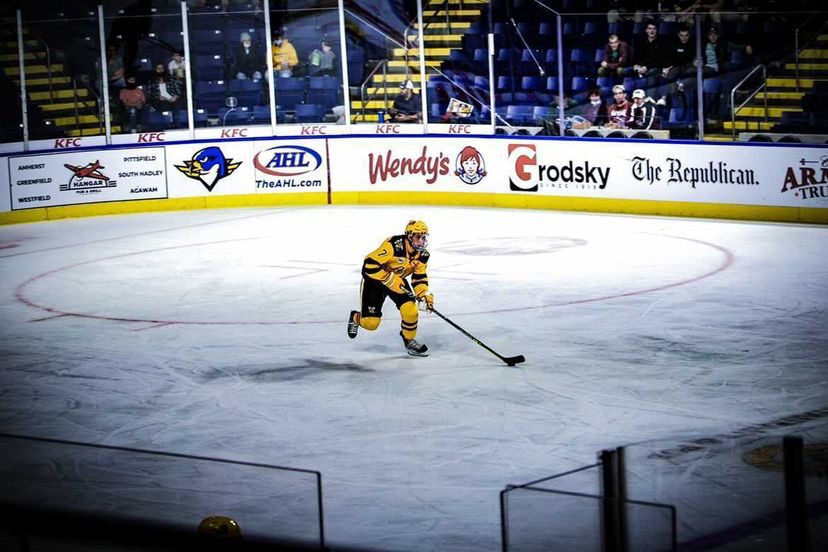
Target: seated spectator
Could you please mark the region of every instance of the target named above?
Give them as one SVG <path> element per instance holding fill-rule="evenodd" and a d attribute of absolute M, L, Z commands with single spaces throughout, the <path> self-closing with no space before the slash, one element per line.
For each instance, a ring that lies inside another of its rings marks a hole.
<path fill-rule="evenodd" d="M 612 88 L 613 93 L 614 103 L 607 107 L 607 114 L 608 122 L 606 125 L 607 128 L 625 128 L 630 117 L 631 104 L 627 98 L 625 89 L 623 85 L 617 85 Z"/>
<path fill-rule="evenodd" d="M 125 80 L 126 87 L 120 90 L 119 99 L 124 111 L 122 130 L 126 133 L 135 133 L 142 131 L 143 112 L 146 102 L 146 97 L 142 88 L 138 87 L 135 75 L 129 75 Z"/>
<path fill-rule="evenodd" d="M 293 73 L 293 69 L 298 63 L 298 59 L 296 51 L 294 47 L 283 35 L 282 31 L 275 31 L 272 50 L 273 66 L 275 76 L 285 78 L 291 77 Z"/>
<path fill-rule="evenodd" d="M 559 106 L 563 103 L 565 113 L 569 110 L 577 105 L 577 101 L 569 97 L 567 93 L 563 91 L 563 99 L 560 94 L 554 96 L 549 106 L 556 110 L 559 110 Z"/>
<path fill-rule="evenodd" d="M 607 104 L 601 99 L 600 92 L 596 87 L 588 91 L 588 102 L 580 108 L 579 115 L 585 119 L 592 126 L 603 126 L 608 122 L 607 115 Z"/>
<path fill-rule="evenodd" d="M 336 59 L 336 54 L 334 53 L 330 44 L 327 40 L 322 40 L 320 45 L 321 49 L 316 48 L 311 51 L 308 57 L 308 73 L 312 76 L 335 76 L 335 71 L 334 63 Z"/>
<path fill-rule="evenodd" d="M 648 87 L 656 86 L 663 67 L 665 66 L 664 59 L 666 47 L 663 40 L 659 37 L 656 22 L 653 20 L 648 20 L 645 25 L 645 34 L 643 38 L 639 37 L 635 42 L 633 48 L 633 57 L 632 61 L 634 74 L 641 78 L 646 78 Z"/>
<path fill-rule="evenodd" d="M 714 25 L 709 28 L 705 44 L 702 50 L 702 74 L 703 78 L 710 78 L 724 72 L 727 55 L 727 46 L 724 41 L 719 41 L 719 28 Z"/>
<path fill-rule="evenodd" d="M 681 78 L 695 73 L 694 65 L 695 55 L 695 45 L 691 38 L 691 33 L 689 28 L 685 25 L 681 25 L 678 30 L 676 38 L 670 46 L 666 49 L 664 59 L 667 66 L 662 69 L 662 79 L 668 82 L 673 82 Z"/>
<path fill-rule="evenodd" d="M 107 70 L 109 86 L 118 89 L 125 87 L 125 78 L 124 80 L 125 71 L 123 61 L 121 57 L 117 52 L 116 46 L 111 45 L 107 47 L 106 54 Z"/>
<path fill-rule="evenodd" d="M 183 95 L 181 83 L 178 79 L 171 79 L 167 73 L 166 69 L 163 63 L 157 63 L 155 69 L 151 82 L 147 87 L 147 92 L 148 102 L 151 108 L 157 110 L 162 111 L 180 108 Z"/>
<path fill-rule="evenodd" d="M 236 79 L 244 80 L 248 79 L 261 80 L 265 64 L 264 54 L 260 48 L 254 48 L 251 36 L 247 31 L 240 34 L 240 43 L 233 59 L 233 69 Z"/>
<path fill-rule="evenodd" d="M 630 107 L 629 116 L 627 123 L 627 128 L 647 130 L 660 128 L 660 119 L 656 105 L 652 98 L 646 97 L 645 91 L 641 89 L 636 89 L 632 94 L 633 101 Z"/>
<path fill-rule="evenodd" d="M 393 122 L 422 122 L 422 105 L 420 96 L 414 93 L 414 85 L 412 81 L 406 80 L 400 85 L 401 91 L 394 101 L 393 106 L 389 111 L 389 116 Z"/>
<path fill-rule="evenodd" d="M 182 52 L 177 51 L 172 54 L 172 57 L 167 67 L 168 71 L 168 75 L 172 78 L 181 80 L 185 80 L 186 64 Z"/>
<path fill-rule="evenodd" d="M 608 37 L 608 41 L 605 46 L 603 58 L 597 73 L 599 77 L 622 77 L 629 71 L 630 61 L 630 50 L 629 45 L 625 42 L 620 40 L 616 34 L 612 34 Z"/>

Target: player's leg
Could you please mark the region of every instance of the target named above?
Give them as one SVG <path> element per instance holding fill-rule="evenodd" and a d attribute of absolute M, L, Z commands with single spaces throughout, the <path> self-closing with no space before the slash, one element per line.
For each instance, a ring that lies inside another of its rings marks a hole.
<path fill-rule="evenodd" d="M 382 312 L 381 308 L 387 293 L 387 288 L 380 282 L 370 279 L 363 279 L 360 290 L 361 300 L 361 304 L 360 311 L 351 311 L 349 318 L 347 331 L 349 338 L 355 338 L 359 327 L 372 331 L 377 329 L 381 321 Z"/>
<path fill-rule="evenodd" d="M 416 341 L 415 337 L 417 332 L 418 324 L 418 309 L 415 301 L 411 299 L 411 295 L 401 294 L 390 292 L 389 295 L 400 310 L 401 318 L 401 337 L 408 353 L 417 356 L 427 356 L 427 346 Z"/>

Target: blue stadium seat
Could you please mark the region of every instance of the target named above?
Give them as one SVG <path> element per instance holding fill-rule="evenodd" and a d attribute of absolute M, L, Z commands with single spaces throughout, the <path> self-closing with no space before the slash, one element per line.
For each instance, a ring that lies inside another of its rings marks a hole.
<path fill-rule="evenodd" d="M 169 111 L 150 111 L 146 119 L 147 129 L 149 131 L 158 131 L 171 129 L 174 125 L 173 113 Z"/>
<path fill-rule="evenodd" d="M 511 124 L 521 126 L 529 125 L 533 124 L 533 118 L 534 106 L 524 105 L 508 105 L 506 109 L 506 114 L 505 119 Z"/>
<path fill-rule="evenodd" d="M 253 107 L 253 122 L 257 124 L 269 124 L 271 119 L 270 114 L 270 109 L 269 105 L 257 105 Z"/>
<path fill-rule="evenodd" d="M 253 106 L 259 104 L 263 94 L 262 88 L 263 84 L 262 82 L 249 79 L 243 80 L 231 80 L 229 84 L 229 94 L 237 98 L 240 106 Z"/>
<path fill-rule="evenodd" d="M 547 77 L 546 82 L 546 88 L 547 92 L 557 93 L 558 89 L 558 77 Z"/>
<path fill-rule="evenodd" d="M 521 90 L 526 91 L 532 91 L 534 92 L 542 90 L 543 84 L 540 77 L 532 76 L 526 76 L 522 77 L 521 84 Z"/>
<path fill-rule="evenodd" d="M 196 62 L 194 70 L 196 79 L 203 81 L 223 79 L 225 70 L 224 61 L 222 55 L 212 54 L 200 54 L 195 57 Z"/>
<path fill-rule="evenodd" d="M 557 118 L 557 110 L 551 107 L 547 106 L 534 106 L 533 113 L 532 117 L 536 124 L 540 126 L 544 120 L 552 120 Z"/>
<path fill-rule="evenodd" d="M 284 110 L 291 111 L 295 109 L 296 104 L 300 104 L 304 101 L 307 89 L 305 78 L 291 77 L 289 78 L 276 78 L 274 82 L 276 101 L 279 106 L 279 109 Z"/>
<path fill-rule="evenodd" d="M 316 104 L 299 104 L 295 106 L 296 112 L 295 117 L 297 122 L 304 123 L 317 123 L 321 122 L 325 113 L 323 106 Z"/>
<path fill-rule="evenodd" d="M 226 95 L 226 87 L 224 81 L 197 81 L 194 86 L 194 102 L 197 107 L 210 110 L 211 112 L 219 107 L 224 105 L 224 99 Z"/>
<path fill-rule="evenodd" d="M 218 115 L 222 125 L 225 126 L 237 126 L 246 125 L 251 122 L 253 114 L 252 109 L 245 107 L 239 107 L 234 109 L 220 109 Z"/>
<path fill-rule="evenodd" d="M 590 80 L 584 77 L 577 76 L 572 78 L 571 89 L 573 92 L 581 92 L 587 90 L 590 86 Z"/>
<path fill-rule="evenodd" d="M 311 104 L 319 104 L 325 107 L 326 111 L 330 109 L 334 106 L 340 104 L 339 95 L 341 84 L 336 78 L 326 76 L 320 77 L 310 77 L 308 84 L 309 86 L 308 93 L 306 101 Z"/>

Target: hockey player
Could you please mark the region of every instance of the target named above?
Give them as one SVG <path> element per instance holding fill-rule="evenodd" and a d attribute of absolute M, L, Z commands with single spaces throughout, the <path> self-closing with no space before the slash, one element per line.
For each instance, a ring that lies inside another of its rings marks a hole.
<path fill-rule="evenodd" d="M 404 234 L 389 237 L 374 251 L 365 257 L 362 270 L 361 297 L 361 311 L 351 311 L 347 327 L 348 336 L 352 339 L 356 337 L 359 327 L 369 330 L 375 330 L 380 324 L 382 313 L 382 306 L 386 297 L 390 297 L 400 311 L 401 317 L 401 336 L 407 352 L 414 356 L 427 356 L 427 346 L 415 340 L 418 322 L 418 310 L 415 301 L 419 301 L 422 307 L 430 311 L 434 304 L 434 297 L 429 291 L 426 269 L 429 258 L 427 248 L 428 228 L 423 221 L 412 220 L 406 225 Z M 411 275 L 411 284 L 405 279 Z"/>

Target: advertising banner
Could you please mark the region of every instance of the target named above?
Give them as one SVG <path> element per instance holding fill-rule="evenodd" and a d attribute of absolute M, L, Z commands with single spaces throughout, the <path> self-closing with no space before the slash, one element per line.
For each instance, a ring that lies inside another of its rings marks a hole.
<path fill-rule="evenodd" d="M 326 192 L 328 187 L 327 159 L 324 139 L 304 139 L 282 140 L 271 140 L 181 144 L 167 146 L 167 169 L 169 173 L 169 183 L 170 197 L 191 197 L 220 195 L 278 194 L 304 192 Z"/>
<path fill-rule="evenodd" d="M 724 146 L 635 142 L 609 142 L 582 144 L 570 141 L 507 141 L 508 187 L 514 193 L 568 196 L 773 206 L 828 207 L 828 152 L 823 148 L 793 147 L 768 147 L 745 145 Z"/>
<path fill-rule="evenodd" d="M 289 140 L 279 141 L 269 140 L 254 143 L 252 162 L 257 193 L 328 192 L 328 166 L 325 140 Z"/>
<path fill-rule="evenodd" d="M 164 149 L 159 147 L 137 149 L 112 149 L 97 151 L 83 151 L 8 157 L 8 163 L 11 210 L 107 202 L 167 198 Z"/>
<path fill-rule="evenodd" d="M 375 138 L 353 138 L 345 140 L 333 140 L 329 141 L 330 161 L 334 176 L 332 185 L 334 191 L 370 191 L 387 192 L 410 191 L 508 193 L 508 187 L 503 186 L 506 176 L 503 154 L 498 153 L 504 145 L 501 141 L 470 138 L 396 138 L 388 140 L 379 140 Z"/>
<path fill-rule="evenodd" d="M 521 139 L 517 138 L 458 138 L 396 138 L 384 141 L 366 138 L 330 141 L 331 166 L 336 170 L 332 191 L 430 191 L 502 193 L 529 196 L 549 196 L 623 199 L 772 206 L 828 207 L 828 149 L 813 147 L 765 147 L 746 145 L 719 146 L 709 145 L 655 143 L 644 141 L 591 141 Z"/>

